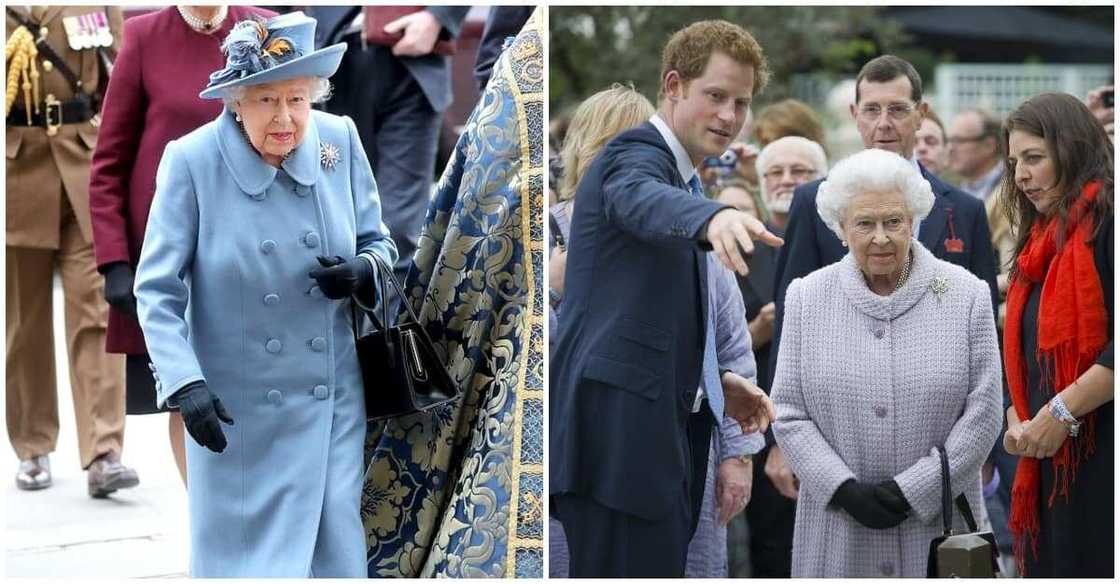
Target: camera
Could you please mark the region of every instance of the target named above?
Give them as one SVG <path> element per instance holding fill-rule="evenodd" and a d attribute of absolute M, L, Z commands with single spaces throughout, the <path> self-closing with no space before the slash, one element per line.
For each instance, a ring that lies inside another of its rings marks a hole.
<path fill-rule="evenodd" d="M 1114 108 L 1114 90 L 1108 90 L 1102 94 L 1102 101 L 1104 106 L 1108 108 Z"/>
<path fill-rule="evenodd" d="M 703 166 L 709 168 L 715 168 L 725 172 L 729 172 L 735 169 L 738 163 L 738 156 L 735 151 L 730 149 L 717 157 L 706 157 L 703 162 Z"/>

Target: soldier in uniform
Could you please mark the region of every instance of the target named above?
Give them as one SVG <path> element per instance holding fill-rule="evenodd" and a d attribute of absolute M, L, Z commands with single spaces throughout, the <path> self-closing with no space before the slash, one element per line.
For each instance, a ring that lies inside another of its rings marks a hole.
<path fill-rule="evenodd" d="M 52 316 L 52 280 L 57 265 L 63 283 L 66 340 L 81 462 L 88 473 L 89 494 L 95 498 L 139 484 L 136 472 L 120 463 L 125 418 L 124 357 L 104 352 L 108 307 L 102 297 L 103 281 L 95 268 L 88 197 L 90 160 L 97 136 L 99 96 L 119 42 L 123 19 L 120 8 L 43 6 L 7 7 L 6 12 L 7 63 L 6 128 L 7 211 L 6 248 L 7 389 L 6 397 L 8 437 L 21 462 L 16 479 L 18 488 L 30 491 L 51 486 L 48 455 L 55 449 L 59 430 Z"/>

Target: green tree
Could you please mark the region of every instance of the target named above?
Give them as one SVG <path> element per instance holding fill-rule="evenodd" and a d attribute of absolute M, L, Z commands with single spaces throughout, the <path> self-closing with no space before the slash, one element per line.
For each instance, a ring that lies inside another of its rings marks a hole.
<path fill-rule="evenodd" d="M 908 56 L 921 51 L 907 46 L 908 38 L 898 25 L 879 16 L 880 9 L 872 6 L 848 7 L 802 6 L 706 6 L 690 7 L 601 6 L 597 7 L 551 7 L 550 12 L 550 102 L 553 116 L 571 107 L 588 95 L 615 82 L 631 83 L 652 100 L 656 98 L 659 82 L 661 50 L 672 33 L 692 22 L 708 19 L 724 19 L 744 26 L 761 43 L 772 72 L 770 85 L 755 103 L 761 105 L 792 96 L 791 83 L 795 74 L 854 75 L 866 60 L 883 52 L 906 50 Z"/>

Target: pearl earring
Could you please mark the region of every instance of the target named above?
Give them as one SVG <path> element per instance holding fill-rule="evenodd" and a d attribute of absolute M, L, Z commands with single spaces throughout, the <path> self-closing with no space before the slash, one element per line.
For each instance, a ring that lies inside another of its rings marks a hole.
<path fill-rule="evenodd" d="M 241 122 L 242 120 L 242 119 L 240 115 L 241 114 L 235 113 L 235 119 L 237 122 Z"/>

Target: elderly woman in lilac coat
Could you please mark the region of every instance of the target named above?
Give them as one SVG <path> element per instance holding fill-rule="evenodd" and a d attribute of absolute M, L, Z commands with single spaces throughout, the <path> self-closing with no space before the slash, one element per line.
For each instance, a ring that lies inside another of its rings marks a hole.
<path fill-rule="evenodd" d="M 792 575 L 796 577 L 925 577 L 929 542 L 941 534 L 941 472 L 937 448 L 943 446 L 948 454 L 952 497 L 964 493 L 975 517 L 985 521 L 979 470 L 1001 428 L 1000 366 L 990 294 L 986 284 L 963 269 L 938 259 L 913 238 L 919 222 L 933 206 L 932 190 L 911 163 L 891 152 L 867 149 L 839 163 L 820 187 L 817 203 L 820 216 L 850 250 L 843 260 L 791 283 L 786 296 L 786 312 L 772 395 L 776 407 L 775 436 L 801 482 L 795 522 Z M 954 511 L 955 529 L 964 529 L 963 519 Z"/>

